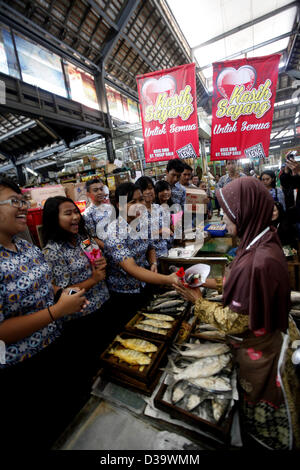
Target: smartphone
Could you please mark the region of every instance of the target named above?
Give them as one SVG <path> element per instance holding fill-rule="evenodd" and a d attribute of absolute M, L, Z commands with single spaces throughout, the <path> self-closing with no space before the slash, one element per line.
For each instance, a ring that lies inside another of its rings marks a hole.
<path fill-rule="evenodd" d="M 295 159 L 296 154 L 297 156 L 297 151 L 293 151 L 291 152 L 286 156 L 286 160 L 290 161 L 294 161 Z"/>
<path fill-rule="evenodd" d="M 68 295 L 76 294 L 78 291 L 73 289 L 70 289 L 69 293 L 68 291 Z"/>

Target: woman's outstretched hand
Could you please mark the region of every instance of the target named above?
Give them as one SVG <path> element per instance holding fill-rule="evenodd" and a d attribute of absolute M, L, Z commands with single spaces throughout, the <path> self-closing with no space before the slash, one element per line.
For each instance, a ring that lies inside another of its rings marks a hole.
<path fill-rule="evenodd" d="M 200 288 L 193 288 L 185 287 L 181 284 L 173 284 L 174 289 L 186 300 L 195 303 L 198 299 L 202 298 L 202 294 Z"/>

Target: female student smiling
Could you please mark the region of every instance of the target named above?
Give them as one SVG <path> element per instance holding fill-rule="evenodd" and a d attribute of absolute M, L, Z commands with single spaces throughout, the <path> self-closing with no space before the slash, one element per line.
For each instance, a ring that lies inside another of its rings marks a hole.
<path fill-rule="evenodd" d="M 17 185 L 1 177 L 0 184 L 0 339 L 5 346 L 5 362 L 0 364 L 0 419 L 2 432 L 1 445 L 4 449 L 13 446 L 15 451 L 19 448 L 48 448 L 55 437 L 59 424 L 67 410 L 66 396 L 69 376 L 66 357 L 62 354 L 60 339 L 61 332 L 58 321 L 64 316 L 81 310 L 85 302 L 84 289 L 72 296 L 64 292 L 55 304 L 50 269 L 40 250 L 35 246 L 17 237 L 18 233 L 23 232 L 26 227 L 28 204 Z"/>

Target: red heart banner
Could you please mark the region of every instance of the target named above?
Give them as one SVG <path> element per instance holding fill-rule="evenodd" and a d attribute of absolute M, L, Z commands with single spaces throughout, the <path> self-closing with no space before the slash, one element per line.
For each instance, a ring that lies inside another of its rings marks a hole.
<path fill-rule="evenodd" d="M 195 70 L 195 64 L 193 63 L 137 76 L 137 81 L 143 129 L 145 158 L 147 163 L 152 162 L 168 160 L 176 158 L 183 158 L 197 157 L 199 153 L 199 144 L 197 110 Z"/>
<path fill-rule="evenodd" d="M 211 160 L 231 160 L 245 158 L 261 158 L 268 157 L 271 131 L 278 73 L 278 67 L 281 55 L 277 54 L 268 56 L 213 63 L 212 127 L 211 148 Z"/>

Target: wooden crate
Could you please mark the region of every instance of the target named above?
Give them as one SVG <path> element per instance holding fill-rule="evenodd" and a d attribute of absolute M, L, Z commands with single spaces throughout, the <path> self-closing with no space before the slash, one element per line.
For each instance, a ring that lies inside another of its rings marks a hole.
<path fill-rule="evenodd" d="M 166 354 L 167 350 L 165 343 L 152 339 L 150 342 L 157 346 L 157 351 L 151 354 L 151 361 L 149 365 L 142 366 L 136 365 L 131 365 L 121 360 L 109 352 L 112 348 L 125 349 L 118 341 L 114 340 L 102 354 L 100 357 L 103 368 L 109 371 L 111 376 L 123 377 L 123 380 L 127 380 L 129 381 L 133 379 L 140 383 L 149 384 L 153 382 L 162 361 Z M 136 334 L 132 334 L 126 331 L 119 334 L 121 338 L 125 339 L 129 338 L 146 339 Z"/>
<path fill-rule="evenodd" d="M 206 433 L 208 437 L 216 438 L 223 442 L 226 445 L 230 445 L 230 434 L 236 403 L 231 409 L 227 417 L 223 417 L 218 424 L 214 424 L 199 417 L 192 413 L 185 410 L 179 406 L 165 401 L 163 398 L 168 386 L 167 384 L 162 384 L 157 394 L 154 399 L 154 403 L 157 408 L 169 414 L 172 418 L 181 420 L 193 426 Z"/>

